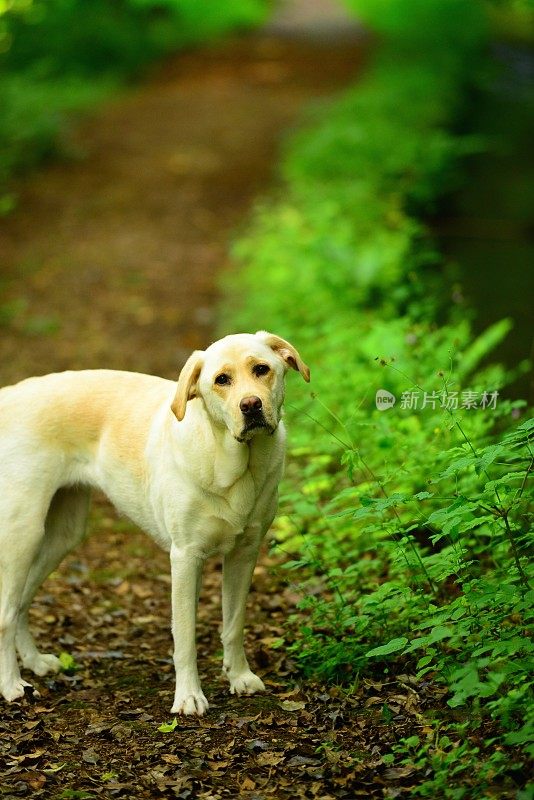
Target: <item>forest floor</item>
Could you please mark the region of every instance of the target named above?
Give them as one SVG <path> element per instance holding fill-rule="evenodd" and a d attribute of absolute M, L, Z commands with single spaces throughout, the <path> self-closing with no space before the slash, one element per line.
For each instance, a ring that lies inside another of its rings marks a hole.
<path fill-rule="evenodd" d="M 75 128 L 63 145 L 70 157 L 56 161 L 18 182 L 19 209 L 0 221 L 2 263 L 0 317 L 0 385 L 31 375 L 72 368 L 107 367 L 144 371 L 174 378 L 190 350 L 208 345 L 213 332 L 217 274 L 229 264 L 229 242 L 246 219 L 253 199 L 272 185 L 281 140 L 295 122 L 305 103 L 329 96 L 360 71 L 366 50 L 362 42 L 294 41 L 272 33 L 235 40 L 176 57 L 155 70 L 142 86 L 132 89 Z M 416 686 L 410 675 L 358 683 L 349 692 L 304 680 L 283 651 L 272 646 L 283 636 L 285 619 L 296 609 L 297 594 L 275 560 L 265 553 L 255 572 L 247 617 L 250 659 L 268 687 L 268 694 L 242 698 L 229 696 L 221 675 L 219 563 L 208 568 L 200 603 L 198 634 L 199 668 L 210 707 L 205 719 L 182 718 L 171 732 L 159 728 L 172 720 L 173 671 L 171 649 L 168 558 L 163 552 L 97 496 L 87 542 L 46 582 L 33 607 L 32 623 L 43 650 L 64 651 L 75 658 L 76 671 L 34 681 L 38 693 L 2 708 L 0 719 L 0 796 L 52 798 L 126 797 L 131 798 L 337 798 L 409 796 L 414 767 L 387 768 L 381 760 L 396 739 L 424 730 L 423 710 L 439 702 L 440 688 Z"/>

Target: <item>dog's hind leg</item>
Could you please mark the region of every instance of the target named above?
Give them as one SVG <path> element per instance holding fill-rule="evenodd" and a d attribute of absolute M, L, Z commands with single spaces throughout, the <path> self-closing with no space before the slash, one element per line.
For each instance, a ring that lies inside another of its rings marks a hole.
<path fill-rule="evenodd" d="M 40 676 L 60 670 L 60 660 L 55 655 L 40 653 L 29 630 L 28 617 L 29 609 L 35 594 L 44 580 L 61 562 L 65 556 L 81 542 L 85 534 L 90 495 L 90 490 L 85 487 L 67 487 L 57 491 L 52 500 L 45 520 L 45 533 L 35 560 L 30 569 L 25 585 L 20 608 L 16 636 L 16 644 L 23 666 Z"/>
<path fill-rule="evenodd" d="M 20 504 L 8 507 L 5 502 L 0 504 L 2 508 L 2 523 L 7 527 L 2 531 L 0 553 L 0 693 L 6 700 L 11 701 L 24 695 L 24 686 L 29 686 L 21 677 L 17 660 L 15 643 L 18 618 L 27 578 L 40 547 L 41 540 L 44 535 L 44 512 L 36 514 L 34 509 Z"/>

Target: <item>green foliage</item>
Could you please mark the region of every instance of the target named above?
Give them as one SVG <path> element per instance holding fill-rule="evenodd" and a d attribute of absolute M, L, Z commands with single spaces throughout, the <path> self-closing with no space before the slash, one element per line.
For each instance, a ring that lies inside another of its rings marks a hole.
<path fill-rule="evenodd" d="M 380 21 L 391 37 L 400 24 L 403 55 L 392 68 L 391 48 L 386 48 L 367 80 L 326 111 L 316 111 L 312 123 L 289 143 L 283 168 L 286 185 L 283 198 L 258 209 L 249 234 L 236 243 L 235 254 L 242 265 L 237 276 L 227 278 L 233 295 L 244 297 L 240 309 L 226 302 L 224 330 L 269 328 L 295 342 L 312 368 L 313 393 L 295 382 L 286 411 L 291 443 L 275 546 L 290 556 L 285 565 L 301 586 L 300 610 L 288 621 L 287 644 L 303 671 L 329 681 L 353 681 L 356 675 L 413 672 L 418 680 L 444 684 L 450 714 L 468 713 L 467 730 L 490 723 L 499 750 L 488 757 L 487 746 L 434 735 L 431 742 L 400 742 L 391 757 L 417 761 L 420 796 L 482 797 L 495 772 L 506 768 L 505 749 L 519 746 L 529 755 L 532 745 L 532 645 L 526 631 L 532 630 L 533 569 L 527 558 L 532 520 L 529 498 L 533 464 L 533 421 L 526 418 L 524 401 L 504 399 L 503 391 L 513 375 L 490 361 L 491 352 L 510 330 L 510 320 L 501 320 L 474 338 L 467 310 L 450 290 L 437 248 L 419 217 L 459 181 L 462 155 L 484 145 L 479 137 L 452 133 L 468 78 L 480 70 L 485 27 L 467 30 L 479 6 L 436 0 L 407 4 L 357 1 L 357 9 L 389 10 Z M 472 773 L 477 760 L 477 795 L 470 795 L 460 788 L 462 776 Z M 384 412 L 374 402 L 379 389 L 395 395 L 396 404 Z M 423 14 L 431 48 L 417 56 Z M 442 22 L 447 30 L 442 40 L 437 31 Z"/>
<path fill-rule="evenodd" d="M 17 169 L 32 167 L 61 148 L 61 142 L 57 135 L 66 127 L 68 117 L 85 109 L 108 96 L 117 83 L 110 78 L 90 83 L 83 79 L 75 77 L 66 77 L 62 79 L 45 79 L 29 71 L 23 74 L 7 74 L 0 79 L 0 105 L 2 112 L 0 119 L 0 187 Z M 6 208 L 7 214 L 11 208 L 9 204 Z"/>
<path fill-rule="evenodd" d="M 116 781 L 119 777 L 117 773 L 113 771 L 109 771 L 104 773 L 101 775 L 101 780 L 104 782 L 112 781 Z"/>
<path fill-rule="evenodd" d="M 72 674 L 79 669 L 79 666 L 72 655 L 67 652 L 63 651 L 60 654 L 59 659 L 61 666 L 62 671 L 68 674 Z"/>
<path fill-rule="evenodd" d="M 507 758 L 502 750 L 498 749 L 482 754 L 480 747 L 474 746 L 465 736 L 469 731 L 467 723 L 452 724 L 445 729 L 439 729 L 425 739 L 415 736 L 400 739 L 391 752 L 383 757 L 383 762 L 393 769 L 406 770 L 413 777 L 415 772 L 421 778 L 417 785 L 412 787 L 411 792 L 413 797 L 443 798 L 447 800 L 474 800 L 496 796 L 491 788 L 496 775 L 506 772 Z M 489 740 L 488 745 L 494 744 Z"/>
<path fill-rule="evenodd" d="M 470 53 L 473 47 L 483 41 L 486 30 L 485 4 L 480 0 L 470 0 L 469 4 L 461 0 L 410 0 L 409 10 L 403 0 L 346 0 L 346 4 L 364 21 L 373 29 L 392 39 L 397 47 L 401 45 L 416 49 L 424 48 L 430 50 L 437 46 L 442 56 L 445 50 L 449 52 L 451 59 L 457 60 Z"/>
<path fill-rule="evenodd" d="M 67 74 L 88 76 L 108 73 L 130 75 L 163 52 L 211 37 L 237 25 L 253 24 L 261 20 L 265 5 L 259 0 L 233 0 L 222 5 L 213 0 L 204 0 L 201 7 L 193 0 L 128 0 L 119 3 L 112 0 L 34 0 L 6 11 L 3 16 L 3 62 L 9 71 L 20 71 L 36 67 L 48 76 L 63 77 Z"/>
<path fill-rule="evenodd" d="M 158 727 L 158 731 L 164 733 L 168 733 L 174 731 L 178 725 L 178 721 L 176 717 L 169 723 L 163 723 Z"/>

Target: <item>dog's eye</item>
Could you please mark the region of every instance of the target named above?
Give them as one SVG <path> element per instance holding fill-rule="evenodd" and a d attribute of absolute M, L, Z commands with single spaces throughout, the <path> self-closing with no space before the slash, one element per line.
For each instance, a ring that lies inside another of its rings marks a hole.
<path fill-rule="evenodd" d="M 231 383 L 229 375 L 222 373 L 215 377 L 215 383 L 218 385 L 227 385 Z"/>
<path fill-rule="evenodd" d="M 254 374 L 258 376 L 262 376 L 267 374 L 270 370 L 270 367 L 266 364 L 257 364 L 253 369 Z"/>

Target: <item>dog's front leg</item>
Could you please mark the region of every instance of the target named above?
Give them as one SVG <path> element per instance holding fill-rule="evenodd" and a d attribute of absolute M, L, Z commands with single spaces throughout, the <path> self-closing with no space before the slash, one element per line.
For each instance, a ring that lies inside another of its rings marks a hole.
<path fill-rule="evenodd" d="M 202 715 L 209 707 L 201 688 L 197 670 L 196 647 L 196 613 L 203 566 L 203 561 L 200 557 L 192 555 L 185 550 L 172 544 L 170 557 L 172 580 L 172 629 L 174 644 L 174 662 L 176 677 L 176 687 L 172 713 L 193 714 Z"/>
<path fill-rule="evenodd" d="M 244 629 L 246 602 L 253 572 L 257 559 L 261 537 L 258 532 L 258 537 L 251 536 L 246 543 L 242 543 L 225 555 L 223 567 L 223 632 L 221 637 L 224 650 L 223 671 L 230 683 L 230 693 L 235 694 L 252 694 L 266 689 L 262 680 L 251 671 L 244 650 Z"/>

